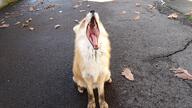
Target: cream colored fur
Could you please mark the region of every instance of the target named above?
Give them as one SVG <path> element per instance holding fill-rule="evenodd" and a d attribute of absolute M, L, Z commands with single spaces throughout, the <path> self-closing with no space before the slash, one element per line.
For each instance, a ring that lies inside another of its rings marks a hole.
<path fill-rule="evenodd" d="M 98 50 L 94 50 L 86 35 L 86 29 L 87 25 L 90 21 L 92 13 L 88 13 L 84 19 L 77 25 L 73 28 L 74 31 L 76 36 L 75 39 L 75 44 L 73 68 L 73 78 L 74 82 L 76 82 L 79 88 L 77 89 L 81 92 L 82 88 L 86 88 L 89 96 L 94 96 L 91 89 L 98 88 L 99 96 L 102 95 L 104 96 L 104 83 L 107 81 L 111 81 L 110 75 L 111 77 L 110 68 L 110 50 L 111 50 L 110 46 L 110 42 L 108 38 L 108 34 L 105 29 L 99 18 L 99 17 L 98 13 L 95 13 L 95 17 L 99 27 L 100 33 L 98 41 L 99 45 L 99 49 Z M 108 104 L 103 100 L 99 98 L 100 106 L 102 108 L 108 108 Z M 88 103 L 88 108 L 95 108 L 95 104 L 94 99 L 90 99 Z"/>

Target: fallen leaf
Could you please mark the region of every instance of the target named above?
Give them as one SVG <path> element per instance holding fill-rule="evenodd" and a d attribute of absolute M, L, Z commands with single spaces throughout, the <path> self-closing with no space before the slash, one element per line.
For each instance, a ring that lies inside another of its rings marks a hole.
<path fill-rule="evenodd" d="M 3 17 L 1 20 L 0 18 L 0 22 L 5 20 L 4 19 Z"/>
<path fill-rule="evenodd" d="M 178 14 L 174 12 L 174 13 L 169 14 L 168 17 L 170 19 L 177 19 L 178 18 Z"/>
<path fill-rule="evenodd" d="M 192 74 L 190 73 L 186 70 L 182 68 L 173 68 L 169 70 L 173 71 L 175 73 L 175 77 L 176 76 L 179 78 L 186 80 L 192 80 Z"/>
<path fill-rule="evenodd" d="M 50 16 L 49 20 L 53 20 L 55 18 L 51 17 Z"/>
<path fill-rule="evenodd" d="M 22 25 L 23 29 L 24 27 L 28 27 L 30 25 L 27 23 L 23 23 Z"/>
<path fill-rule="evenodd" d="M 18 21 L 14 24 L 17 25 L 21 23 L 21 22 Z"/>
<path fill-rule="evenodd" d="M 7 24 L 2 24 L 1 26 L 0 24 L 0 28 L 7 28 L 11 25 Z"/>
<path fill-rule="evenodd" d="M 74 22 L 79 23 L 79 20 L 74 20 Z"/>
<path fill-rule="evenodd" d="M 29 30 L 32 31 L 35 29 L 33 27 L 29 27 Z"/>
<path fill-rule="evenodd" d="M 122 75 L 129 80 L 133 81 L 134 79 L 134 77 L 130 69 L 128 68 L 124 68 L 122 73 L 120 74 Z"/>
<path fill-rule="evenodd" d="M 5 22 L 6 21 L 2 21 L 1 24 L 4 24 Z"/>
<path fill-rule="evenodd" d="M 37 0 L 38 3 L 43 4 L 44 2 L 44 0 Z"/>
<path fill-rule="evenodd" d="M 58 29 L 61 25 L 58 24 L 53 27 L 56 29 Z"/>
<path fill-rule="evenodd" d="M 150 4 L 147 5 L 149 10 L 150 8 L 151 10 L 156 8 L 154 7 L 156 6 L 154 6 Z"/>
<path fill-rule="evenodd" d="M 79 12 L 85 12 L 87 10 L 79 10 Z"/>
<path fill-rule="evenodd" d="M 132 18 L 134 19 L 132 20 L 136 21 L 140 19 L 140 16 L 138 15 Z"/>
<path fill-rule="evenodd" d="M 53 4 L 51 4 L 46 7 L 44 8 L 47 9 L 52 8 L 56 6 Z"/>
<path fill-rule="evenodd" d="M 136 7 L 140 7 L 142 5 L 140 3 L 136 3 Z"/>
<path fill-rule="evenodd" d="M 30 8 L 29 6 L 29 11 L 33 12 L 37 10 L 36 9 L 35 6 L 31 6 Z"/>
<path fill-rule="evenodd" d="M 192 16 L 192 9 L 191 11 L 186 13 L 185 15 L 187 15 Z"/>
<path fill-rule="evenodd" d="M 122 15 L 128 13 L 126 11 L 122 11 L 121 13 Z"/>
<path fill-rule="evenodd" d="M 136 14 L 140 14 L 140 12 L 139 11 L 135 11 Z"/>
<path fill-rule="evenodd" d="M 87 7 L 89 8 L 90 6 L 88 3 Z"/>
<path fill-rule="evenodd" d="M 75 9 L 79 7 L 81 5 L 74 5 L 73 8 Z"/>
<path fill-rule="evenodd" d="M 32 21 L 32 18 L 29 18 L 24 22 L 28 23 Z"/>

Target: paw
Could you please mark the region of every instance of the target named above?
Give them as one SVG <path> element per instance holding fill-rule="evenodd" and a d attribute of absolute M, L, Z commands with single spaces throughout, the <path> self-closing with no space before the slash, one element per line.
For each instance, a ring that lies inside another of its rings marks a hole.
<path fill-rule="evenodd" d="M 95 108 L 96 106 L 95 102 L 93 101 L 92 101 L 88 103 L 87 108 Z"/>
<path fill-rule="evenodd" d="M 104 101 L 102 102 L 100 102 L 99 106 L 100 104 L 100 108 L 108 108 L 108 104 Z"/>
<path fill-rule="evenodd" d="M 112 83 L 112 79 L 111 78 L 106 82 L 111 83 Z"/>
<path fill-rule="evenodd" d="M 84 92 L 84 88 L 79 86 L 78 85 L 78 89 L 79 93 L 83 93 Z"/>

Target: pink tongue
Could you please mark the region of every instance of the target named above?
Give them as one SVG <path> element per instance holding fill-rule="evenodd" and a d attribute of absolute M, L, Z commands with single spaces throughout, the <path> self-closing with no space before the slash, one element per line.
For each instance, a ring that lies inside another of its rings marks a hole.
<path fill-rule="evenodd" d="M 91 35 L 93 44 L 94 49 L 98 49 L 98 47 L 97 36 L 96 36 L 93 34 Z"/>

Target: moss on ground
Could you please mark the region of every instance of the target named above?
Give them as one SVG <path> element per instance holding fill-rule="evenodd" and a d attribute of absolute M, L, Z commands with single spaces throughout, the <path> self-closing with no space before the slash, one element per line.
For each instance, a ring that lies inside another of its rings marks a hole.
<path fill-rule="evenodd" d="M 0 9 L 1 9 L 6 6 L 12 3 L 18 1 L 16 0 L 1 0 L 0 5 Z"/>
<path fill-rule="evenodd" d="M 192 15 L 190 15 L 186 17 L 188 21 L 189 20 L 191 23 L 192 21 Z"/>

